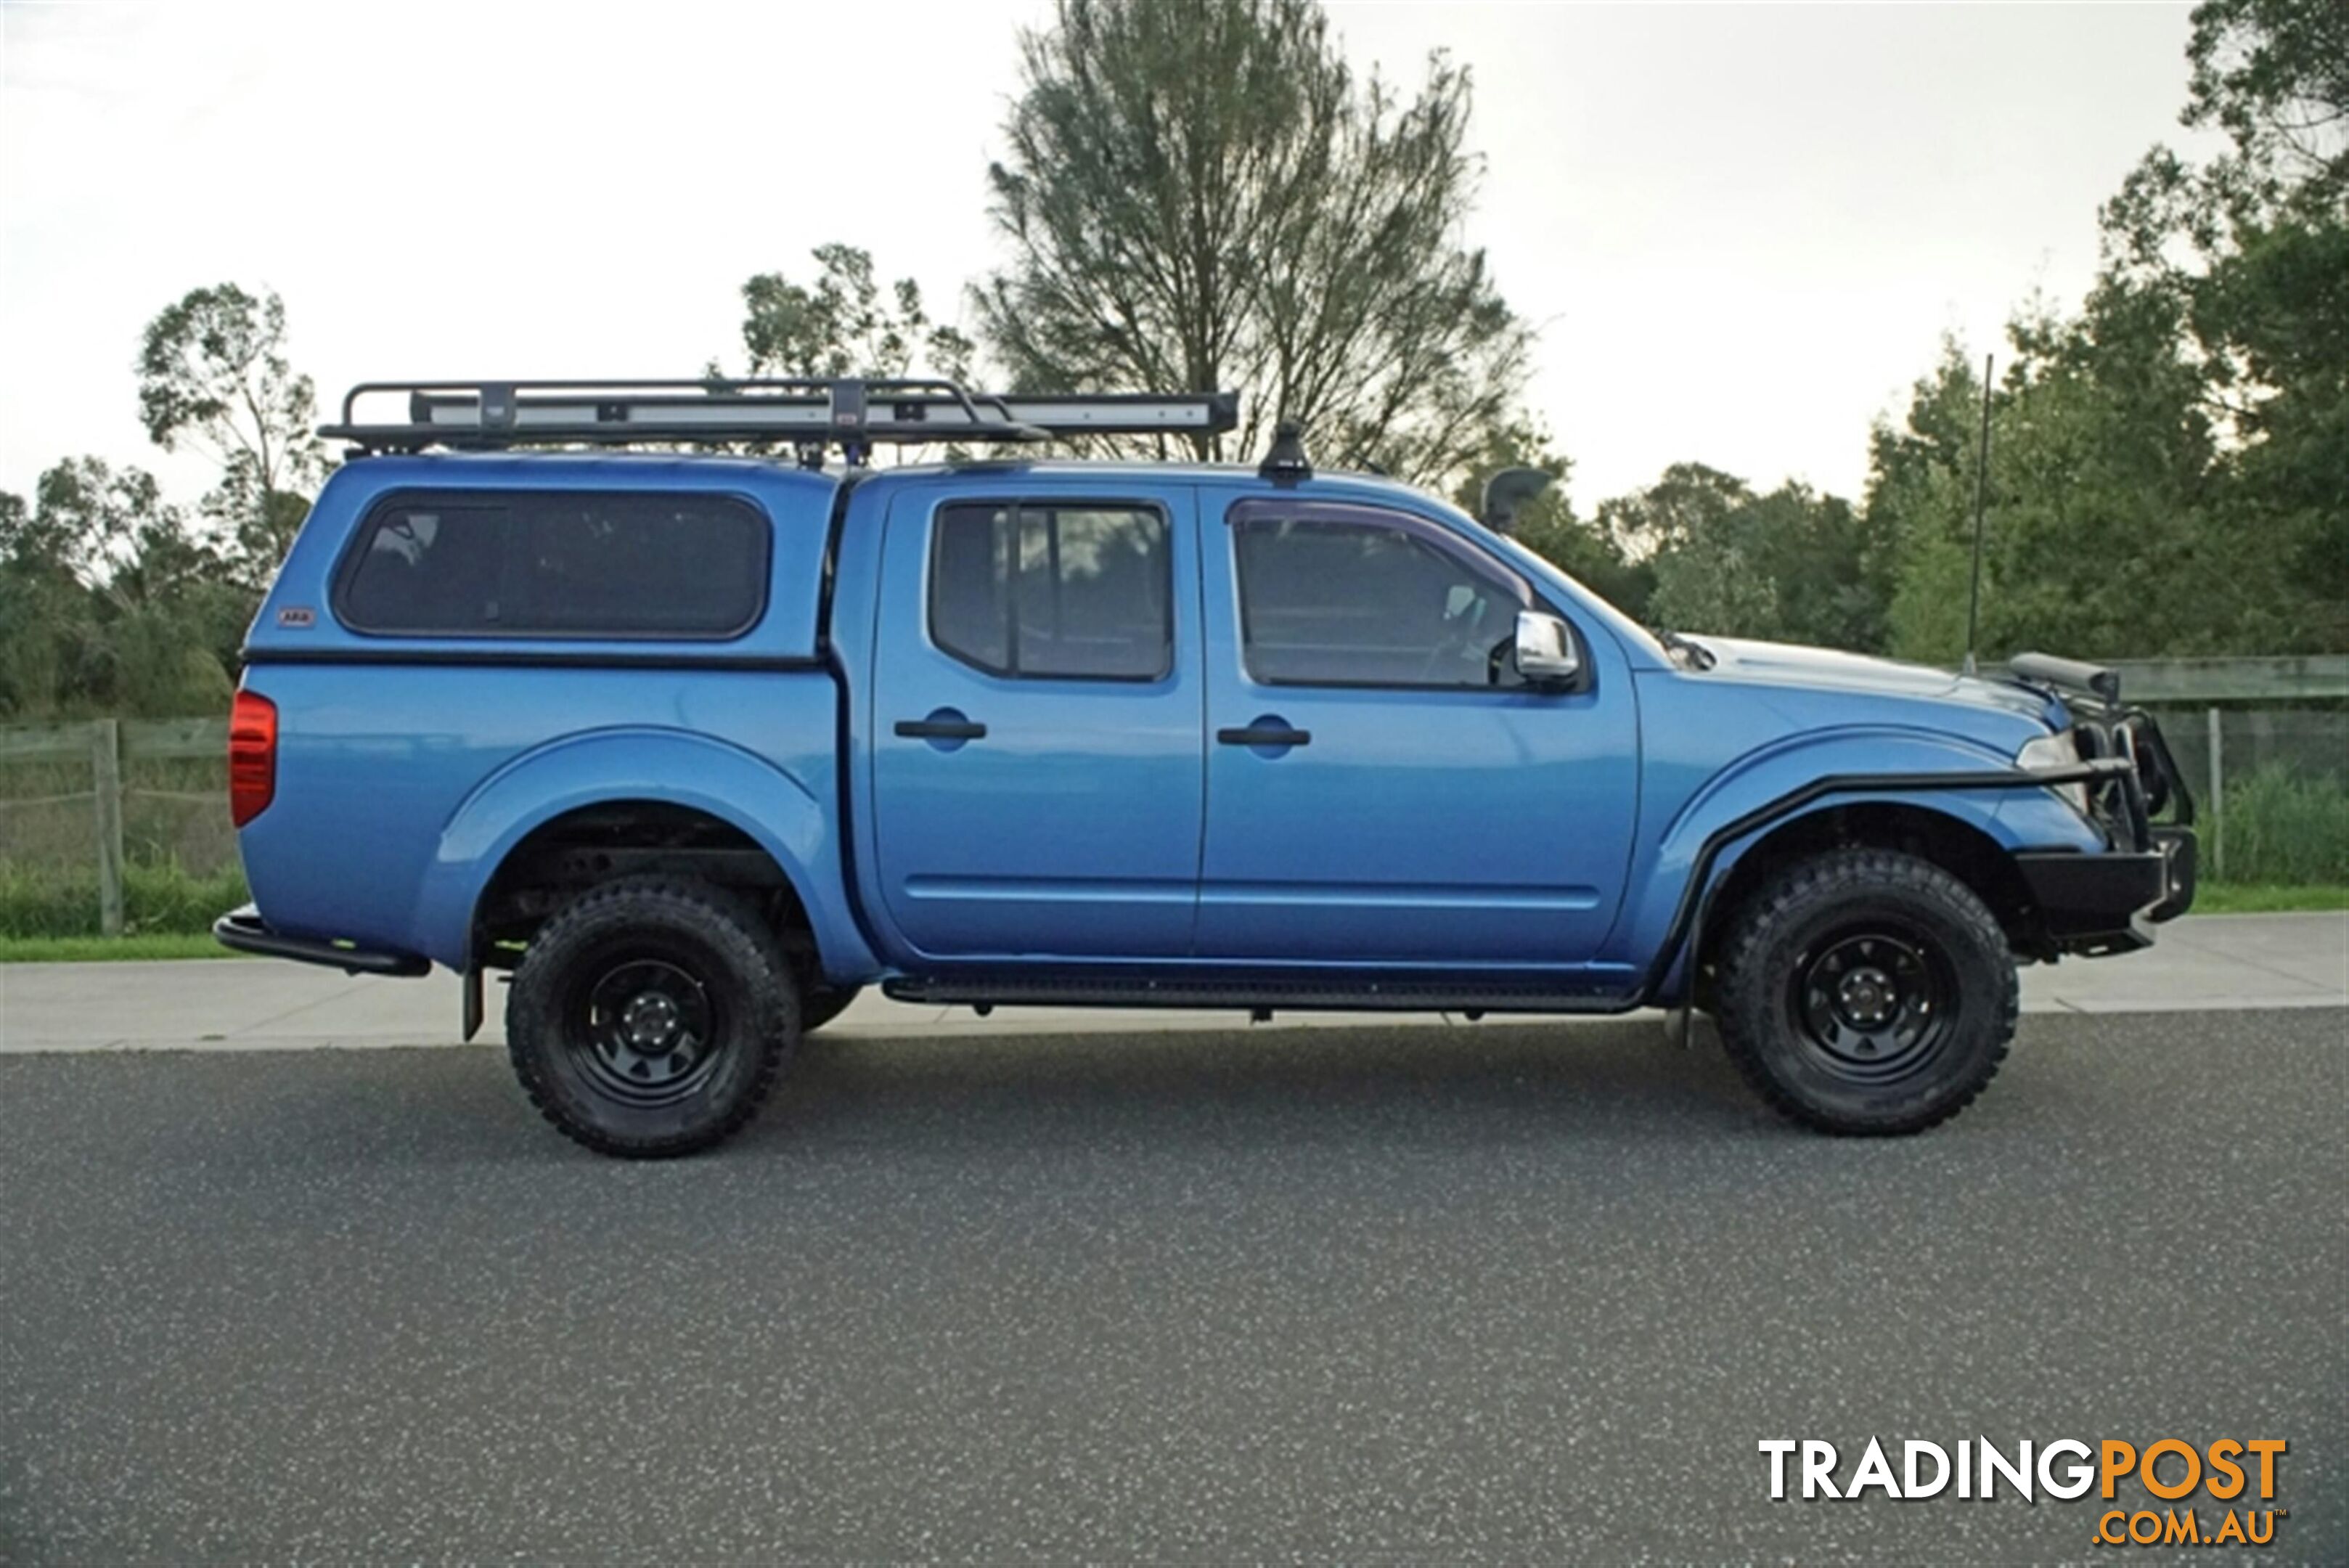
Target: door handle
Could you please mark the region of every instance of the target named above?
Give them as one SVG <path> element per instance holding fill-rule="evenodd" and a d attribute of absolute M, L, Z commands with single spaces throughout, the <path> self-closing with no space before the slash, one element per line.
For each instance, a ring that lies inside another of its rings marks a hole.
<path fill-rule="evenodd" d="M 985 723 L 958 719 L 933 719 L 898 721 L 895 726 L 895 733 L 899 737 L 936 740 L 968 741 L 985 737 L 988 732 Z"/>
<path fill-rule="evenodd" d="M 1309 732 L 1285 726 L 1258 724 L 1242 728 L 1226 728 L 1217 731 L 1219 743 L 1257 747 L 1292 747 L 1309 744 L 1311 737 Z"/>

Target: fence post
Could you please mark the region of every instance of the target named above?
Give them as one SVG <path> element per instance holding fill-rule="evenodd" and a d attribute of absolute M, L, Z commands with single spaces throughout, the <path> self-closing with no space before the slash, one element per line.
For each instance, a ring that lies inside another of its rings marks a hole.
<path fill-rule="evenodd" d="M 2213 881 L 2225 880 L 2225 852 L 2223 789 L 2224 778 L 2221 711 L 2212 705 L 2207 711 L 2209 787 L 2209 802 L 2211 819 L 2210 838 L 2211 872 Z"/>
<path fill-rule="evenodd" d="M 124 928 L 123 871 L 124 851 L 119 720 L 110 718 L 96 721 L 91 726 L 93 787 L 95 801 L 101 932 L 109 938 L 121 937 Z"/>

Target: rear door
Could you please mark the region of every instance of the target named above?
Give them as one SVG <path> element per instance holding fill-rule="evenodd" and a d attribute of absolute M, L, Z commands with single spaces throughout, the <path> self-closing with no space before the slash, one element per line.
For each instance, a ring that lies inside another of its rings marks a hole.
<path fill-rule="evenodd" d="M 877 871 L 888 916 L 907 946 L 931 959 L 994 962 L 1076 958 L 1151 960 L 1183 957 L 1192 942 L 1203 813 L 1203 699 L 1194 495 L 1188 486 L 1083 493 L 1031 491 L 978 493 L 913 487 L 895 496 L 887 520 L 870 724 Z"/>

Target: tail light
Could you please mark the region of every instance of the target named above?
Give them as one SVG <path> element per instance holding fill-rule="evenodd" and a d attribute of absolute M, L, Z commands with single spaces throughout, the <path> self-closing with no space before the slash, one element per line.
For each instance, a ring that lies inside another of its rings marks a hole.
<path fill-rule="evenodd" d="M 271 701 L 253 691 L 241 690 L 235 694 L 231 721 L 229 744 L 229 774 L 231 814 L 234 826 L 241 828 L 263 812 L 274 799 L 277 738 L 277 710 Z"/>

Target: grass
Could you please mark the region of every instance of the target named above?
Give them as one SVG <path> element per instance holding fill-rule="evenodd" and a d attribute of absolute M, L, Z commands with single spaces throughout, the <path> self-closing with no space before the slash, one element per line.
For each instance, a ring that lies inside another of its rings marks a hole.
<path fill-rule="evenodd" d="M 232 867 L 208 875 L 191 872 L 176 864 L 132 864 L 124 867 L 124 908 L 127 934 L 136 938 L 171 936 L 208 939 L 212 922 L 222 913 L 250 900 L 241 869 Z M 98 938 L 99 900 L 95 870 L 57 871 L 0 865 L 0 940 Z"/>
<path fill-rule="evenodd" d="M 2290 886 L 2269 884 L 2203 884 L 2199 887 L 2192 912 L 2196 915 L 2349 910 L 2349 885 L 2337 883 Z"/>
<path fill-rule="evenodd" d="M 0 938 L 0 964 L 46 962 L 84 962 L 119 961 L 229 959 L 247 957 L 221 945 L 209 935 L 171 934 L 129 935 L 116 940 L 100 937 L 60 937 Z"/>
<path fill-rule="evenodd" d="M 2230 878 L 2249 885 L 2270 884 L 2284 887 L 2337 887 L 2349 883 L 2349 792 L 2339 781 L 2301 775 L 2278 766 L 2255 771 L 2227 788 L 2223 811 L 2199 823 L 2203 836 L 2202 863 L 2206 869 L 2214 864 L 2213 830 L 2223 836 L 2223 857 Z"/>

